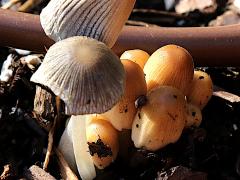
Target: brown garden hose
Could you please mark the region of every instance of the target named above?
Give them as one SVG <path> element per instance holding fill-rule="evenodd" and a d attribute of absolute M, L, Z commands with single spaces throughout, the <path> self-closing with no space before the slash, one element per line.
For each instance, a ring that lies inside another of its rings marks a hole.
<path fill-rule="evenodd" d="M 240 66 L 240 25 L 230 25 L 232 26 L 212 27 L 168 28 L 148 27 L 136 27 L 128 26 L 124 27 L 120 36 L 113 49 L 115 53 L 120 54 L 125 50 L 139 48 L 151 53 L 158 48 L 167 44 L 176 44 L 184 47 L 189 50 L 192 55 L 193 55 L 195 64 L 199 66 Z M 39 16 L 0 9 L 0 46 L 9 46 L 18 48 L 27 49 L 38 52 L 44 52 L 48 47 L 54 43 L 54 41 L 48 38 L 45 34 L 42 28 L 39 20 Z"/>

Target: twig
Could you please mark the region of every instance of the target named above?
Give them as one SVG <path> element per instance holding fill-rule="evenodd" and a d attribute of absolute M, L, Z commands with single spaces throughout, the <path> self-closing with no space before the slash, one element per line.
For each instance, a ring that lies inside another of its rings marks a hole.
<path fill-rule="evenodd" d="M 54 135 L 57 119 L 57 115 L 56 118 L 55 118 L 52 126 L 49 132 L 48 141 L 48 145 L 47 152 L 45 158 L 44 165 L 43 163 L 43 168 L 46 172 L 47 171 L 48 163 L 49 165 L 50 158 L 52 151 L 54 140 Z"/>
<path fill-rule="evenodd" d="M 78 179 L 74 172 L 73 172 L 64 158 L 62 154 L 58 148 L 54 148 L 54 150 L 57 156 L 58 166 L 59 164 L 61 174 L 63 179 L 70 180 L 76 180 Z"/>
<path fill-rule="evenodd" d="M 142 21 L 138 21 L 128 20 L 126 23 L 126 25 L 135 26 L 150 27 L 160 27 L 157 25 L 146 23 Z"/>
<path fill-rule="evenodd" d="M 41 3 L 43 0 L 28 0 L 18 8 L 18 11 L 23 12 L 28 12 Z"/>
<path fill-rule="evenodd" d="M 54 136 L 56 129 L 58 121 L 59 123 L 60 115 L 60 110 L 61 100 L 57 95 L 56 100 L 57 115 L 55 116 L 53 124 L 49 132 L 48 143 L 47 153 L 46 154 L 44 163 L 43 168 L 46 172 L 48 166 L 51 154 L 53 149 L 54 140 Z"/>

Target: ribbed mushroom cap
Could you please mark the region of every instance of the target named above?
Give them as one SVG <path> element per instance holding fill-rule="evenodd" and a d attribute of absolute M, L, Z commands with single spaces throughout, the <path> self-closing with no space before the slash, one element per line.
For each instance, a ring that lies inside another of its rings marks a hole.
<path fill-rule="evenodd" d="M 51 89 L 55 95 L 59 96 L 66 104 L 66 113 L 75 115 L 82 114 L 102 113 L 108 110 L 115 105 L 122 95 L 124 91 L 125 72 L 123 66 L 118 58 L 105 44 L 93 39 L 85 37 L 81 37 L 72 37 L 58 42 L 51 47 L 48 51 L 41 66 L 39 68 L 32 76 L 31 81 L 44 85 Z"/>
<path fill-rule="evenodd" d="M 43 10 L 40 15 L 41 24 L 46 34 L 51 38 L 56 41 L 62 40 L 69 37 L 76 36 L 87 36 L 98 40 L 104 42 L 107 46 L 112 47 L 117 39 L 120 32 L 125 23 L 129 16 L 134 6 L 135 0 L 51 0 L 47 6 Z"/>

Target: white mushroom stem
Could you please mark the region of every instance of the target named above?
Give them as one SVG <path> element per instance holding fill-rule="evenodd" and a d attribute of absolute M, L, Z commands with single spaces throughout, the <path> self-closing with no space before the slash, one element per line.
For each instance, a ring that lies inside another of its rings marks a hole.
<path fill-rule="evenodd" d="M 63 133 L 60 141 L 58 147 L 59 149 L 62 153 L 65 159 L 70 167 L 73 171 L 77 172 L 77 168 L 76 164 L 75 159 L 73 148 L 72 135 L 72 121 L 69 121 L 69 122 L 66 127 Z"/>
<path fill-rule="evenodd" d="M 95 178 L 96 177 L 96 173 L 92 158 L 89 152 L 88 143 L 87 145 L 86 128 L 86 124 L 87 116 L 73 116 L 71 117 L 72 125 L 72 136 L 74 153 L 78 171 L 82 179 L 86 180 L 90 180 Z"/>
<path fill-rule="evenodd" d="M 60 142 L 59 147 L 67 161 L 73 170 L 77 170 L 80 176 L 83 180 L 90 180 L 95 178 L 96 177 L 96 173 L 92 158 L 89 152 L 86 135 L 86 127 L 87 115 L 83 115 L 85 116 L 71 116 L 67 127 L 61 138 Z"/>

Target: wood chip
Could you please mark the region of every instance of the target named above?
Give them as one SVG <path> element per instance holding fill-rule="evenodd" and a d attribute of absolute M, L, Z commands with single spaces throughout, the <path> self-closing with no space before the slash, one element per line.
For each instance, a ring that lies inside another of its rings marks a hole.
<path fill-rule="evenodd" d="M 240 103 L 240 97 L 236 95 L 226 91 L 223 89 L 219 87 L 215 86 L 214 85 L 214 89 L 213 96 L 215 96 L 225 100 L 231 103 Z"/>
<path fill-rule="evenodd" d="M 192 171 L 188 168 L 181 166 L 176 166 L 178 167 L 174 167 L 169 170 L 165 172 L 159 173 L 158 174 L 157 180 L 185 180 L 189 179 L 200 180 L 207 180 L 207 174 L 202 172 L 196 172 Z"/>
<path fill-rule="evenodd" d="M 221 98 L 232 103 L 240 103 L 240 97 L 231 93 L 224 91 L 217 91 L 213 93 L 213 95 Z"/>
<path fill-rule="evenodd" d="M 16 173 L 14 169 L 11 164 L 8 164 L 3 167 L 4 168 L 2 173 L 0 177 L 0 180 L 4 180 L 13 179 L 14 176 L 15 178 L 16 174 Z"/>
<path fill-rule="evenodd" d="M 34 165 L 29 168 L 30 169 L 25 170 L 24 175 L 26 179 L 31 180 L 56 180 L 55 178 L 45 171 L 39 167 L 35 165 Z"/>

